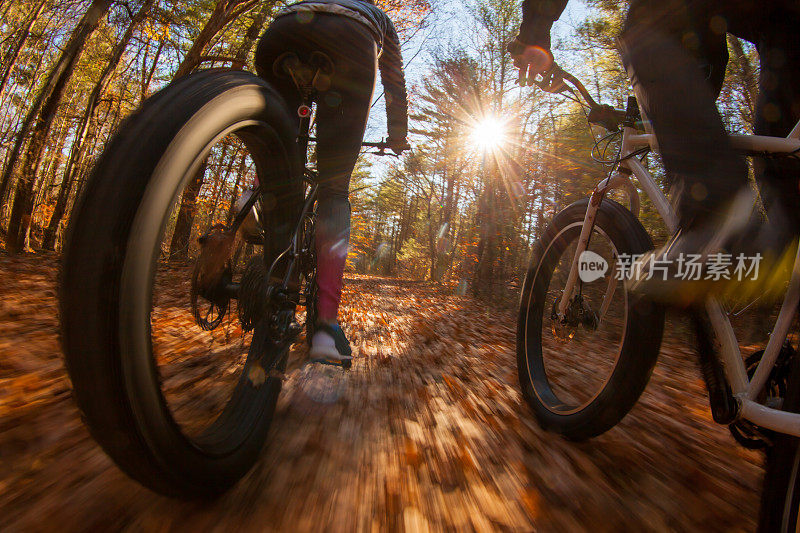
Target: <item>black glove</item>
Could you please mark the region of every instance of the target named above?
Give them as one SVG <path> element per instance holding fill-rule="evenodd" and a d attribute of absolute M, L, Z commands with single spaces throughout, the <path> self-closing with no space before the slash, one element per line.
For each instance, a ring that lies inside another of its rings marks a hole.
<path fill-rule="evenodd" d="M 554 61 L 551 51 L 542 47 L 529 45 L 521 41 L 517 38 L 510 42 L 507 47 L 507 51 L 512 55 L 514 66 L 519 69 L 519 76 L 518 83 L 521 85 L 532 85 L 537 75 L 542 74 L 552 68 Z"/>

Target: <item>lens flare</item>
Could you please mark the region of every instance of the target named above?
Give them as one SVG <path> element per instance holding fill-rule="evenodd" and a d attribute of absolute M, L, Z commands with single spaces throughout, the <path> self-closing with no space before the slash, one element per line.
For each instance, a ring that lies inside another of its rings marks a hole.
<path fill-rule="evenodd" d="M 496 149 L 506 142 L 506 131 L 505 124 L 496 117 L 492 116 L 488 116 L 475 124 L 471 135 L 473 144 L 479 149 L 484 151 L 488 151 Z"/>

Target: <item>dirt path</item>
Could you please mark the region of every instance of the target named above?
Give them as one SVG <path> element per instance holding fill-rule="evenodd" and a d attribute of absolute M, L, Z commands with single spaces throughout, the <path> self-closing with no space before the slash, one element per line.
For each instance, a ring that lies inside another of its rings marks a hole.
<path fill-rule="evenodd" d="M 762 471 L 760 455 L 738 448 L 726 431 L 711 422 L 702 386 L 685 343 L 667 338 L 652 380 L 638 406 L 617 428 L 587 443 L 573 444 L 539 430 L 518 394 L 513 349 L 513 319 L 462 297 L 443 295 L 428 285 L 388 279 L 362 278 L 349 280 L 343 311 L 358 357 L 352 372 L 326 377 L 312 366 L 290 372 L 280 400 L 268 444 L 258 465 L 234 490 L 212 504 L 177 502 L 152 494 L 124 476 L 89 437 L 72 402 L 58 346 L 55 292 L 56 263 L 53 258 L 29 257 L 16 259 L 0 256 L 0 531 L 113 529 L 144 530 L 273 530 L 296 531 L 469 530 L 614 531 L 623 530 L 753 530 Z"/>

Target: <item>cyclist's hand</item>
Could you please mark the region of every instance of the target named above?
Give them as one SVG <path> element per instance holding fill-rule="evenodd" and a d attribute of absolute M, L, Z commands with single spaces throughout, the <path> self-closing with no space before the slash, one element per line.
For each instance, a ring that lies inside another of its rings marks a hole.
<path fill-rule="evenodd" d="M 507 49 L 511 54 L 515 65 L 519 70 L 520 75 L 518 81 L 519 85 L 532 85 L 535 79 L 536 75 L 546 72 L 553 66 L 554 60 L 550 51 L 540 47 L 528 45 L 516 39 L 508 45 Z"/>
<path fill-rule="evenodd" d="M 388 139 L 386 143 L 389 148 L 397 155 L 401 155 L 403 152 L 411 149 L 411 146 L 405 137 L 402 139 Z"/>

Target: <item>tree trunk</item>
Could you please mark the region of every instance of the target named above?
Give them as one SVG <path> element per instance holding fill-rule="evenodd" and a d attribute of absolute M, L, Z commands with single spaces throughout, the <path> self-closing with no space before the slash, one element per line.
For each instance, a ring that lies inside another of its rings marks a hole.
<path fill-rule="evenodd" d="M 170 261 L 177 262 L 187 262 L 189 257 L 188 253 L 191 235 L 191 231 L 196 211 L 198 197 L 203 185 L 205 172 L 207 167 L 207 162 L 203 162 L 197 173 L 184 192 L 170 246 Z"/>
<path fill-rule="evenodd" d="M 236 201 L 239 195 L 238 191 L 245 168 L 246 159 L 246 155 L 242 153 L 239 166 L 237 170 L 236 178 L 231 195 L 231 200 L 226 218 L 226 224 L 230 224 L 237 213 L 236 208 Z"/>
<path fill-rule="evenodd" d="M 192 45 L 173 76 L 173 80 L 186 76 L 199 65 L 204 49 L 215 35 L 220 31 L 233 19 L 255 6 L 256 0 L 219 0 L 211 16 Z M 184 256 L 184 248 L 188 255 L 188 246 L 195 208 L 196 197 L 202 185 L 202 176 L 196 193 L 191 186 L 185 190 L 181 200 L 180 213 L 190 218 L 183 221 L 180 217 L 174 233 L 170 250 L 170 257 L 176 260 L 181 260 Z"/>
<path fill-rule="evenodd" d="M 259 0 L 219 0 L 212 14 L 184 57 L 174 75 L 173 80 L 187 75 L 200 64 L 203 52 L 206 47 L 210 42 L 228 23 L 252 8 L 257 4 Z"/>
<path fill-rule="evenodd" d="M 45 155 L 46 164 L 41 173 L 43 179 L 39 180 L 39 185 L 34 196 L 34 212 L 37 206 L 43 203 L 47 203 L 51 195 L 48 189 L 52 189 L 60 166 L 63 160 L 63 153 L 69 137 L 70 127 L 70 121 L 67 119 L 63 119 L 61 124 L 55 128 L 56 133 L 50 137 L 52 141 Z"/>
<path fill-rule="evenodd" d="M 431 281 L 436 281 L 436 257 L 437 253 L 436 246 L 436 239 L 434 235 L 436 231 L 436 228 L 431 216 L 431 206 L 433 195 L 433 191 L 431 191 L 431 196 L 428 200 L 427 214 L 428 224 L 428 232 L 429 264 L 429 273 Z"/>
<path fill-rule="evenodd" d="M 222 166 L 225 162 L 229 146 L 227 142 L 223 147 L 214 174 L 212 197 L 212 206 L 204 222 L 201 227 L 209 228 L 213 223 L 223 186 L 232 169 L 236 154 L 234 154 L 224 171 L 222 170 Z"/>
<path fill-rule="evenodd" d="M 85 151 L 85 143 L 90 123 L 103 92 L 116 69 L 136 29 L 144 20 L 155 0 L 146 0 L 131 20 L 124 34 L 113 50 L 108 64 L 95 84 L 86 104 L 84 112 L 76 129 L 75 139 L 72 145 L 60 188 L 56 205 L 44 234 L 42 248 L 49 250 L 53 250 L 55 246 L 56 234 L 66 209 L 66 204 L 72 188 L 77 161 L 81 158 Z"/>
<path fill-rule="evenodd" d="M 160 41 L 154 57 L 150 70 L 142 73 L 144 73 L 142 84 L 141 100 L 146 99 L 149 89 L 151 83 L 157 67 L 159 59 L 166 43 L 166 39 L 159 40 Z M 145 61 L 146 63 L 147 54 L 145 54 Z"/>
<path fill-rule="evenodd" d="M 473 280 L 473 294 L 477 297 L 484 297 L 491 294 L 494 275 L 494 270 L 499 244 L 498 235 L 499 231 L 498 208 L 496 185 L 496 181 L 494 174 L 490 173 L 487 185 L 482 196 L 478 212 L 478 218 L 481 222 L 481 236 L 478 246 L 478 261 Z"/>
<path fill-rule="evenodd" d="M 45 142 L 64 91 L 87 40 L 98 26 L 101 19 L 109 10 L 113 0 L 94 0 L 75 29 L 45 83 L 22 126 L 1 182 L 6 187 L 21 155 L 25 140 L 30 134 L 30 139 L 21 168 L 21 174 L 14 201 L 9 223 L 7 246 L 12 253 L 20 252 L 24 246 L 29 227 L 32 207 L 32 191 L 42 152 Z M 0 189 L 0 201 L 5 195 L 6 190 Z"/>
<path fill-rule="evenodd" d="M 389 241 L 391 244 L 391 248 L 389 257 L 378 264 L 379 268 L 374 270 L 378 272 L 382 272 L 385 275 L 390 275 L 396 272 L 397 254 L 398 254 L 397 245 L 397 239 L 399 223 L 393 219 L 391 227 L 391 235 Z M 379 239 L 376 239 L 377 244 L 375 247 L 376 251 L 379 250 L 380 243 Z"/>

